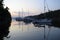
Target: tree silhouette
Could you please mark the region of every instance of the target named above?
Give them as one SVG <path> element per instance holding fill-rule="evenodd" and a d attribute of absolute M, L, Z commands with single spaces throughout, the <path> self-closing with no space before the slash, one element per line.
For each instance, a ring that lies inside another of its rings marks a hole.
<path fill-rule="evenodd" d="M 12 21 L 11 16 L 9 10 L 8 12 L 8 7 L 4 8 L 3 5 L 3 0 L 0 0 L 0 40 L 3 40 L 4 37 L 8 37 L 7 36 L 9 32 L 9 28 L 11 24 L 11 19 Z"/>

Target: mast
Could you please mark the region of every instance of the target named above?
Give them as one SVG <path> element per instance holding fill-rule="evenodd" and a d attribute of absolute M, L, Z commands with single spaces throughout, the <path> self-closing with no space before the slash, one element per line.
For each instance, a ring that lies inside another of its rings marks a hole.
<path fill-rule="evenodd" d="M 46 8 L 45 4 L 46 0 L 44 0 L 44 13 L 45 13 Z M 44 40 L 46 39 L 45 32 L 45 26 L 44 29 Z"/>
<path fill-rule="evenodd" d="M 46 6 L 49 13 L 49 11 L 50 11 L 48 7 L 48 5 L 46 1 L 47 0 L 44 0 L 44 14 L 46 11 Z M 44 28 L 44 40 L 46 40 L 46 36 L 45 31 L 46 25 Z M 50 32 L 50 28 L 49 31 L 47 35 L 47 40 Z M 45 16 L 46 16 L 46 15 L 45 14 Z"/>
<path fill-rule="evenodd" d="M 22 9 L 22 19 L 23 17 L 23 7 Z M 23 22 L 22 24 L 22 33 L 23 31 Z"/>
<path fill-rule="evenodd" d="M 44 0 L 44 14 L 46 9 L 46 8 L 45 4 L 46 0 Z"/>
<path fill-rule="evenodd" d="M 18 15 L 19 17 L 18 19 L 20 19 L 20 12 L 20 10 Z M 20 21 L 19 23 L 19 29 L 20 27 Z"/>
<path fill-rule="evenodd" d="M 29 31 L 29 26 L 28 24 L 27 30 Z M 28 10 L 28 17 L 29 15 L 29 8 Z"/>
<path fill-rule="evenodd" d="M 47 0 L 44 0 L 44 14 L 46 11 L 46 7 L 49 13 L 50 10 L 46 1 Z"/>

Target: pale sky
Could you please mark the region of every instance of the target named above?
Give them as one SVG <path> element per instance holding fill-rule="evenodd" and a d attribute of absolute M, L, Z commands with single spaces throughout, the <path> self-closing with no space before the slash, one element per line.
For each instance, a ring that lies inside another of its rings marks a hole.
<path fill-rule="evenodd" d="M 44 0 L 5 0 L 4 2 L 5 6 L 8 6 L 11 12 L 12 11 L 22 11 L 22 7 L 24 11 L 27 12 L 29 10 L 31 12 L 38 13 L 43 12 L 44 8 L 43 10 L 44 6 Z M 50 10 L 55 10 L 60 9 L 60 0 L 46 0 L 47 3 Z"/>

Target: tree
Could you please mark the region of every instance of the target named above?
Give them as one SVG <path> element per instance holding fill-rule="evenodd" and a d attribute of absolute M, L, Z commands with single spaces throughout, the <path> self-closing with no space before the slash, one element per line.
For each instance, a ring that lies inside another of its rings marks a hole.
<path fill-rule="evenodd" d="M 3 40 L 3 37 L 7 37 L 7 36 L 9 32 L 9 28 L 11 24 L 11 22 L 12 18 L 11 20 L 11 15 L 9 11 L 8 12 L 8 7 L 4 8 L 3 4 L 3 0 L 0 0 L 0 40 Z"/>

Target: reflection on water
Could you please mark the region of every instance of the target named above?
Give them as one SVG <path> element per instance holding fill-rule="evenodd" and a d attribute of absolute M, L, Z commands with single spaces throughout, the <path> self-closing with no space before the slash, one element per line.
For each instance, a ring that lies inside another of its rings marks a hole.
<path fill-rule="evenodd" d="M 12 36 L 8 39 L 6 38 L 3 39 L 6 40 L 60 40 L 60 28 L 55 27 L 51 26 L 48 26 L 46 25 L 42 27 L 39 25 L 37 25 L 37 26 L 31 23 L 30 24 L 26 24 L 23 22 L 19 22 L 21 23 L 14 21 L 12 21 L 12 24 L 10 28 L 10 32 L 8 36 Z M 38 26 L 40 27 L 37 27 Z"/>

